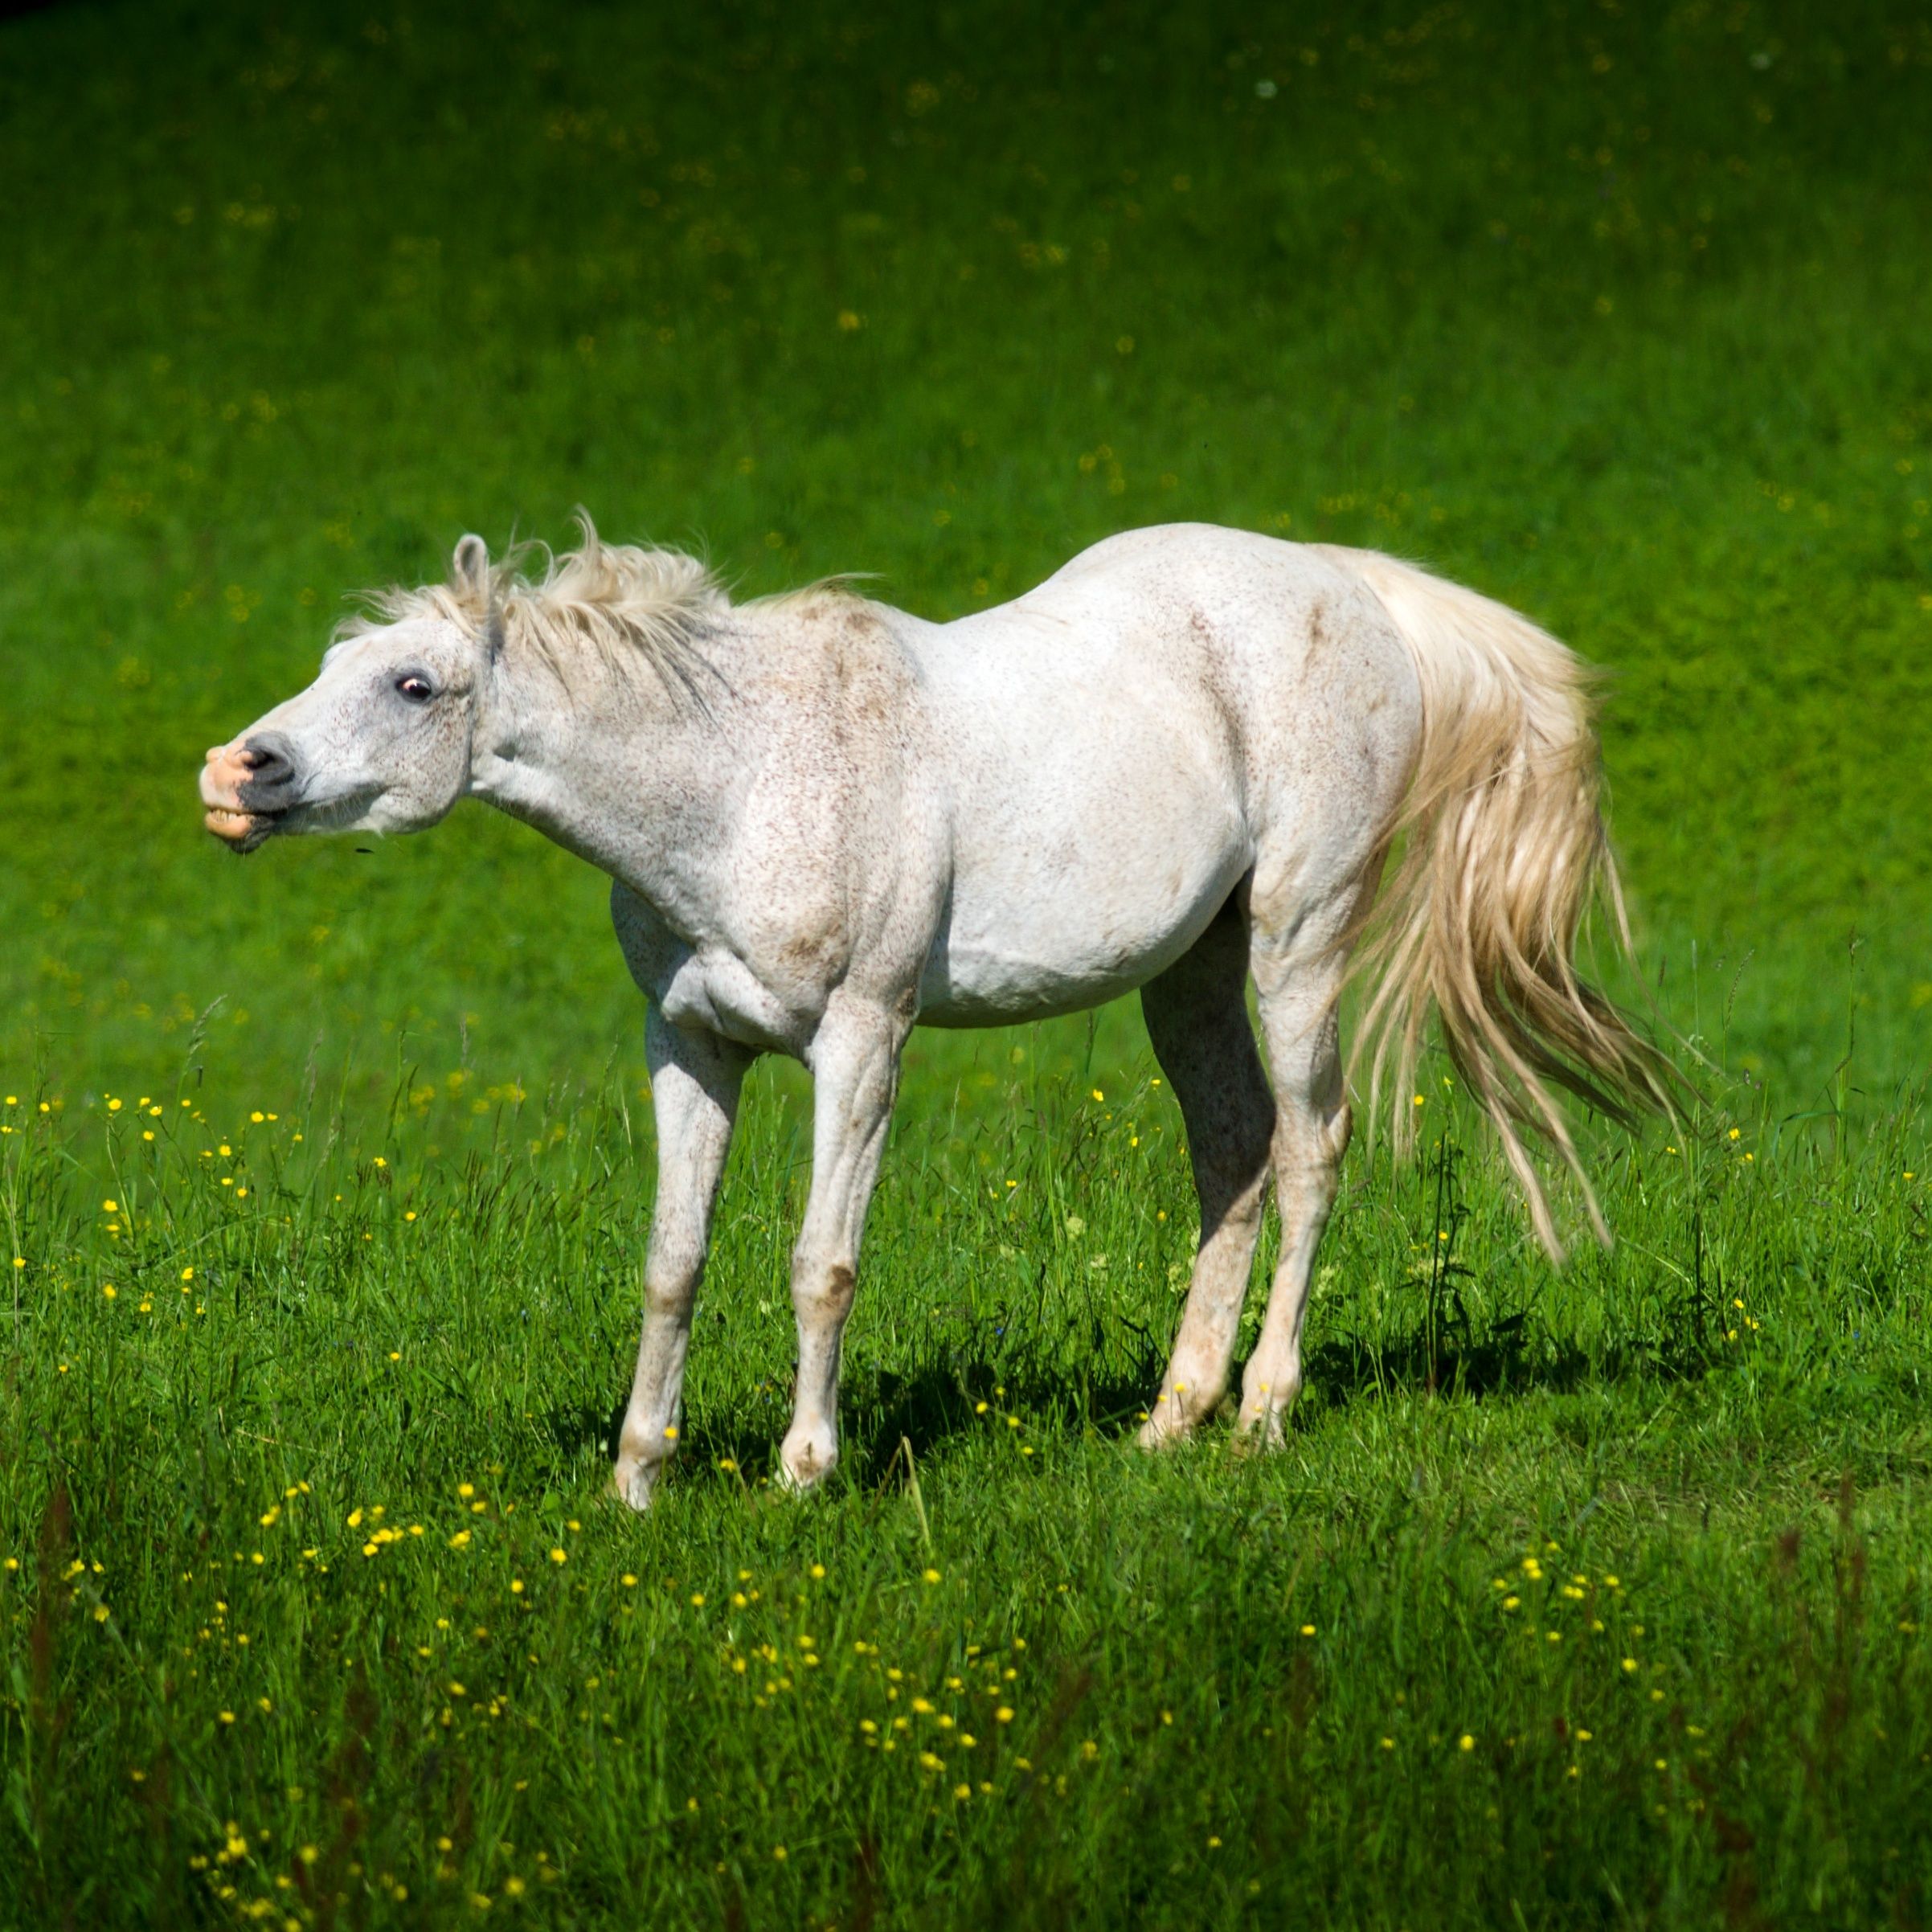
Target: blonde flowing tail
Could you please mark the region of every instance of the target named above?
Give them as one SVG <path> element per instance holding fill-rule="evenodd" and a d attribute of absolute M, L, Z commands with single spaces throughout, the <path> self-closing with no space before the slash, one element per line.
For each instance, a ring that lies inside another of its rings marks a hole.
<path fill-rule="evenodd" d="M 1553 1090 L 1560 1087 L 1627 1126 L 1639 1111 L 1671 1111 L 1675 1069 L 1607 997 L 1579 976 L 1573 959 L 1581 925 L 1599 894 L 1608 904 L 1617 948 L 1627 959 L 1631 944 L 1622 894 L 1600 814 L 1590 672 L 1558 641 L 1509 608 L 1396 559 L 1371 552 L 1322 546 L 1374 591 L 1410 649 L 1422 692 L 1422 731 L 1417 768 L 1390 839 L 1402 849 L 1371 918 L 1361 962 L 1379 980 L 1361 1024 L 1353 1064 L 1369 1060 L 1371 1114 L 1392 1087 L 1394 1141 L 1400 1152 L 1414 1140 L 1414 1078 L 1431 1006 L 1456 1070 L 1493 1121 L 1544 1249 L 1557 1261 L 1562 1252 L 1546 1195 L 1525 1145 L 1524 1129 L 1546 1137 L 1577 1177 L 1599 1241 L 1611 1238 Z"/>

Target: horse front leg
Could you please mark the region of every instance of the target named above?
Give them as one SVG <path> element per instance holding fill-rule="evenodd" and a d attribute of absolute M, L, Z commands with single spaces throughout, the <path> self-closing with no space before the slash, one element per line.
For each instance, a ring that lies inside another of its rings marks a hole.
<path fill-rule="evenodd" d="M 795 1413 L 780 1450 L 783 1480 L 801 1492 L 824 1480 L 838 1455 L 837 1404 L 842 1331 L 853 1301 L 859 1246 L 888 1128 L 907 1026 L 897 1015 L 853 1001 L 829 1009 L 813 1042 L 808 1061 L 814 1077 L 813 1170 L 807 1205 L 792 1259 L 792 1296 L 799 1336 Z"/>
<path fill-rule="evenodd" d="M 654 1005 L 648 1019 L 646 1041 L 657 1133 L 658 1184 L 645 1269 L 645 1311 L 633 1386 L 620 1431 L 612 1482 L 616 1495 L 635 1510 L 645 1509 L 659 1475 L 677 1447 L 678 1405 L 689 1343 L 692 1307 L 703 1270 L 714 1204 L 730 1147 L 743 1076 L 753 1056 L 747 1050 L 709 1033 L 682 1029 L 663 1021 Z"/>

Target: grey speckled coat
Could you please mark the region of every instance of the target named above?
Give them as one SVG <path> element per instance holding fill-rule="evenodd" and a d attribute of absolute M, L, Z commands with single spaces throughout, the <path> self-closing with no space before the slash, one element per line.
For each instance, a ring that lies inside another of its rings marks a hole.
<path fill-rule="evenodd" d="M 201 781 L 210 829 L 244 851 L 280 832 L 425 827 L 467 792 L 523 819 L 611 875 L 616 936 L 649 1008 L 647 1035 L 661 1149 L 640 1355 L 614 1475 L 619 1493 L 641 1508 L 673 1450 L 691 1311 L 744 1069 L 760 1051 L 796 1055 L 815 1075 L 814 1171 L 792 1264 L 800 1369 L 783 1469 L 807 1487 L 836 1461 L 838 1352 L 905 1041 L 912 1025 L 986 1026 L 1082 1009 L 1135 989 L 1185 1119 L 1202 1211 L 1200 1250 L 1173 1357 L 1143 1435 L 1150 1444 L 1183 1435 L 1222 1399 L 1267 1182 L 1275 1182 L 1284 1236 L 1259 1343 L 1245 1371 L 1238 1426 L 1272 1440 L 1300 1382 L 1300 1328 L 1311 1271 L 1351 1126 L 1337 1037 L 1337 998 L 1394 841 L 1406 853 L 1377 913 L 1384 973 L 1369 1017 L 1405 1102 L 1420 1025 L 1431 1008 L 1525 1182 L 1540 1233 L 1555 1234 L 1516 1128 L 1528 1121 L 1570 1151 L 1551 1080 L 1614 1106 L 1656 1095 L 1648 1051 L 1570 968 L 1574 930 L 1606 858 L 1595 805 L 1594 751 L 1579 668 L 1562 646 L 1502 608 L 1390 559 L 1194 525 L 1138 530 L 1101 542 L 1014 603 L 941 626 L 836 590 L 734 606 L 688 558 L 601 545 L 586 522 L 584 544 L 533 583 L 464 538 L 448 584 L 395 594 L 333 649 L 316 683 L 209 755 Z M 1244 1002 L 1253 976 L 1267 1054 L 1265 1074 Z"/>

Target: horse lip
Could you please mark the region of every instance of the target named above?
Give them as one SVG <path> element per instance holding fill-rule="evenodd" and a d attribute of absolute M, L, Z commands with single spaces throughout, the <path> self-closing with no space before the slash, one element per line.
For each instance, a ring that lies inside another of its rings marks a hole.
<path fill-rule="evenodd" d="M 203 828 L 239 853 L 251 852 L 274 833 L 284 812 L 254 809 L 213 803 L 204 809 Z"/>

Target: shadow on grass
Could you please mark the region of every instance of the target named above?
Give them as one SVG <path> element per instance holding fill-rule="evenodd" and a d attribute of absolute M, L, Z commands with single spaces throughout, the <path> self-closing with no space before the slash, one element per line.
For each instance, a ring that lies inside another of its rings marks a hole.
<path fill-rule="evenodd" d="M 1520 1314 L 1502 1319 L 1481 1332 L 1447 1340 L 1422 1328 L 1402 1337 L 1367 1342 L 1353 1337 L 1327 1342 L 1310 1352 L 1304 1364 L 1304 1390 L 1297 1412 L 1307 1416 L 1316 1410 L 1345 1408 L 1367 1396 L 1457 1394 L 1484 1398 L 1533 1392 L 1567 1393 L 1589 1381 L 1619 1379 L 1615 1365 L 1567 1343 L 1554 1344 L 1531 1334 L 1529 1318 Z"/>
<path fill-rule="evenodd" d="M 851 1479 L 866 1487 L 883 1482 L 908 1445 L 918 1462 L 978 1431 L 1001 1427 L 1010 1415 L 1022 1423 L 1120 1440 L 1138 1428 L 1159 1383 L 1164 1361 L 1144 1332 L 1095 1337 L 1091 1358 L 1107 1364 L 1101 1373 L 1074 1373 L 1045 1351 L 998 1360 L 952 1352 L 902 1370 L 866 1365 L 848 1373 L 841 1397 L 842 1462 Z M 1594 1353 L 1547 1335 L 1526 1311 L 1475 1328 L 1458 1323 L 1449 1334 L 1424 1324 L 1394 1338 L 1344 1337 L 1323 1343 L 1307 1357 L 1304 1392 L 1290 1426 L 1306 1428 L 1363 1400 L 1456 1396 L 1490 1401 L 1645 1380 L 1684 1381 L 1706 1371 L 1712 1353 L 1691 1334 L 1671 1349 L 1628 1344 Z M 789 1386 L 769 1382 L 706 1424 L 687 1423 L 678 1462 L 756 1481 L 774 1476 L 792 1402 Z M 605 1410 L 583 1404 L 551 1410 L 545 1431 L 561 1459 L 612 1455 L 625 1410 L 622 1394 Z M 1231 1414 L 1239 1379 L 1237 1369 L 1222 1411 Z"/>
<path fill-rule="evenodd" d="M 1007 1416 L 1051 1418 L 1058 1426 L 1087 1429 L 1104 1438 L 1115 1438 L 1137 1427 L 1159 1377 L 1159 1365 L 1150 1363 L 1070 1386 L 1066 1378 L 1016 1372 L 1012 1366 L 977 1361 L 967 1364 L 927 1364 L 905 1374 L 879 1370 L 853 1392 L 848 1411 L 854 1474 L 866 1484 L 882 1482 L 907 1443 L 918 1459 L 972 1431 L 1001 1427 Z"/>
<path fill-rule="evenodd" d="M 1461 1322 L 1431 1329 L 1426 1322 L 1406 1335 L 1390 1339 L 1337 1338 L 1309 1352 L 1304 1364 L 1304 1388 L 1297 1413 L 1306 1420 L 1365 1398 L 1450 1394 L 1491 1400 L 1531 1394 L 1569 1394 L 1585 1386 L 1607 1386 L 1636 1381 L 1684 1381 L 1703 1375 L 1717 1358 L 1716 1349 L 1695 1324 L 1665 1343 L 1623 1342 L 1592 1352 L 1539 1328 L 1531 1312 L 1523 1310 L 1478 1327 Z"/>

